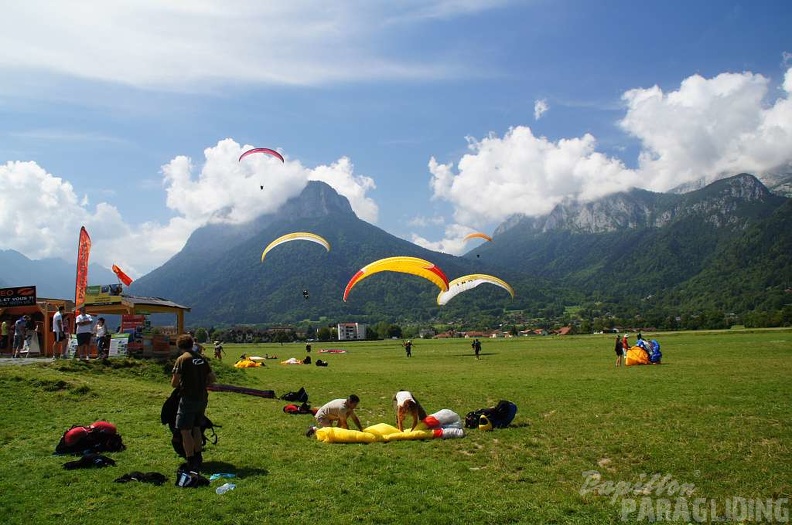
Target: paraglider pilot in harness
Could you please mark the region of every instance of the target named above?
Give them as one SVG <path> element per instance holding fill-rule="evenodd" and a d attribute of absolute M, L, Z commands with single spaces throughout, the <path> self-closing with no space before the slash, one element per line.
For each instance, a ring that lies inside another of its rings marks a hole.
<path fill-rule="evenodd" d="M 181 433 L 188 469 L 197 471 L 200 469 L 202 461 L 202 433 L 200 424 L 204 416 L 208 400 L 207 386 L 216 382 L 216 377 L 209 364 L 207 359 L 193 348 L 194 342 L 190 335 L 185 334 L 178 337 L 177 346 L 182 353 L 177 359 L 174 365 L 171 381 L 171 386 L 180 390 L 181 397 L 179 403 L 176 421 L 176 426 Z"/>

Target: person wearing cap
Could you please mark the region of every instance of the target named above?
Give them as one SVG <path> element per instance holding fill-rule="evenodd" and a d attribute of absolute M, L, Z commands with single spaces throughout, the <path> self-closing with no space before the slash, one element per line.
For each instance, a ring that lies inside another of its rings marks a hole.
<path fill-rule="evenodd" d="M 622 342 L 622 347 L 624 352 L 626 353 L 626 352 L 630 347 L 628 341 L 628 334 L 624 334 Z"/>
<path fill-rule="evenodd" d="M 225 353 L 222 345 L 220 341 L 214 341 L 214 355 L 215 359 L 222 360 L 222 355 Z"/>
<path fill-rule="evenodd" d="M 408 358 L 412 356 L 411 349 L 412 351 L 412 344 L 411 340 L 407 340 L 407 341 L 403 343 L 404 349 L 405 347 L 406 357 L 408 357 Z"/>

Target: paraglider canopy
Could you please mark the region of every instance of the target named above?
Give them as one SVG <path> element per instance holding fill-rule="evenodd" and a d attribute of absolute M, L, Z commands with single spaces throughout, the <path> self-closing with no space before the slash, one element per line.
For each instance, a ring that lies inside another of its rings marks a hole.
<path fill-rule="evenodd" d="M 440 268 L 428 261 L 416 257 L 400 256 L 385 258 L 373 262 L 363 267 L 350 279 L 344 291 L 343 300 L 346 301 L 349 294 L 353 287 L 359 282 L 369 276 L 384 271 L 389 271 L 410 274 L 425 278 L 433 283 L 443 291 L 448 290 L 448 279 Z"/>
<path fill-rule="evenodd" d="M 283 157 L 279 152 L 269 148 L 260 147 L 258 148 L 253 148 L 246 151 L 241 154 L 238 161 L 242 162 L 242 159 L 249 155 L 259 153 L 269 155 L 274 157 L 278 159 L 282 162 L 286 162 Z"/>
<path fill-rule="evenodd" d="M 496 285 L 504 289 L 514 298 L 514 290 L 508 283 L 494 276 L 483 274 L 470 274 L 453 280 L 449 283 L 449 287 L 447 291 L 442 291 L 438 294 L 437 301 L 437 305 L 444 305 L 454 297 L 459 294 L 485 283 Z"/>
<path fill-rule="evenodd" d="M 469 234 L 464 237 L 463 241 L 467 242 L 469 240 L 476 238 L 480 238 L 490 242 L 492 241 L 492 238 L 488 235 L 484 233 L 479 232 L 475 232 Z"/>
<path fill-rule="evenodd" d="M 329 242 L 322 237 L 316 234 L 308 232 L 295 232 L 293 233 L 286 234 L 271 242 L 263 251 L 261 257 L 262 263 L 267 253 L 275 247 L 287 242 L 297 240 L 301 240 L 310 241 L 324 246 L 327 251 L 331 250 Z"/>

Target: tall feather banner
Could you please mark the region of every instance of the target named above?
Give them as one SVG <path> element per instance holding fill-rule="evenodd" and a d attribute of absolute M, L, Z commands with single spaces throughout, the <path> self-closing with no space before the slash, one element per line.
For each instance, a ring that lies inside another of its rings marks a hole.
<path fill-rule="evenodd" d="M 85 301 L 85 294 L 88 281 L 88 268 L 91 243 L 90 237 L 84 226 L 80 230 L 78 245 L 77 266 L 75 296 L 75 306 L 79 308 Z"/>

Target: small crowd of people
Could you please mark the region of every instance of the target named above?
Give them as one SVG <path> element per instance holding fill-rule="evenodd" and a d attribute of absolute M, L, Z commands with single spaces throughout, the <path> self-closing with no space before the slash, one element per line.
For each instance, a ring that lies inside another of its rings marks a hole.
<path fill-rule="evenodd" d="M 627 352 L 630 348 L 628 337 L 628 334 L 624 334 L 623 336 L 616 335 L 615 347 L 616 359 L 615 367 L 621 367 L 624 363 L 625 357 Z M 636 344 L 643 340 L 642 333 L 638 332 L 636 339 Z"/>

